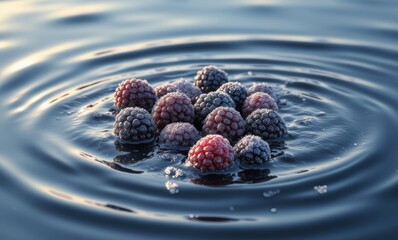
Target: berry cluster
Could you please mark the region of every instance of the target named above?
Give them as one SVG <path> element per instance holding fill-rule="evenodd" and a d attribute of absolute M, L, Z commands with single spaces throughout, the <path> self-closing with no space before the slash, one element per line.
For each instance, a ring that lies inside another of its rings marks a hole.
<path fill-rule="evenodd" d="M 248 89 L 239 82 L 228 82 L 227 73 L 217 67 L 209 65 L 197 72 L 193 84 L 186 80 L 179 80 L 169 83 L 165 83 L 153 89 L 146 80 L 134 79 L 128 79 L 119 84 L 114 95 L 114 104 L 122 110 L 117 114 L 114 124 L 114 134 L 120 139 L 133 144 L 150 142 L 155 140 L 157 134 L 159 134 L 158 142 L 162 148 L 180 150 L 190 148 L 188 155 L 188 161 L 195 168 L 202 172 L 228 171 L 236 161 L 241 166 L 247 168 L 254 168 L 266 166 L 271 159 L 270 148 L 266 141 L 279 138 L 287 134 L 286 124 L 283 119 L 278 113 L 278 108 L 272 87 L 265 83 L 254 84 Z M 230 144 L 237 142 L 234 146 Z M 204 137 L 200 138 L 202 133 Z"/>

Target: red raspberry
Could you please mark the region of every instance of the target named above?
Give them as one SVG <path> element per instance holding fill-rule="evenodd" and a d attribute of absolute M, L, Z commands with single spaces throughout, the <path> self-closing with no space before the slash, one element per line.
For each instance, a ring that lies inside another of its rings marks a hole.
<path fill-rule="evenodd" d="M 128 79 L 119 84 L 115 91 L 114 98 L 114 105 L 122 109 L 128 107 L 140 107 L 149 110 L 153 107 L 157 99 L 157 97 L 154 90 L 149 84 L 146 80 L 131 78 L 133 79 Z"/>
<path fill-rule="evenodd" d="M 269 94 L 260 92 L 257 92 L 247 97 L 243 105 L 242 110 L 242 115 L 246 118 L 249 114 L 258 109 L 264 109 L 262 108 L 269 109 L 274 111 L 278 111 L 278 107 L 275 101 Z"/>
<path fill-rule="evenodd" d="M 188 159 L 191 164 L 196 168 L 202 172 L 220 171 L 229 169 L 233 165 L 234 159 L 234 151 L 228 140 L 220 135 L 207 135 L 199 140 L 190 150 L 188 154 Z"/>
<path fill-rule="evenodd" d="M 244 127 L 245 123 L 242 117 L 239 112 L 234 109 L 230 107 L 218 107 L 211 112 L 206 118 L 204 122 L 203 131 L 206 135 L 211 134 L 219 134 L 226 138 L 231 142 L 238 140 L 244 133 Z"/>
<path fill-rule="evenodd" d="M 173 93 L 169 93 L 159 99 L 156 103 L 152 111 L 152 115 L 158 128 L 163 129 L 167 124 L 175 122 L 186 122 L 193 123 L 194 119 L 194 110 L 190 100 L 185 94 L 177 92 Z"/>

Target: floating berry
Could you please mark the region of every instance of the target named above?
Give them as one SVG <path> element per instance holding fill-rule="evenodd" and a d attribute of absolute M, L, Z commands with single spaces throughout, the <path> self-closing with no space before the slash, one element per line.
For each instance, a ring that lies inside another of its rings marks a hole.
<path fill-rule="evenodd" d="M 189 147 L 193 146 L 199 139 L 200 135 L 198 131 L 192 124 L 188 123 L 177 122 L 173 123 L 167 125 L 161 132 L 159 138 L 159 142 L 162 146 L 167 148 L 172 147 L 170 148 L 181 147 L 179 148 Z"/>
<path fill-rule="evenodd" d="M 154 121 L 149 113 L 144 109 L 137 107 L 129 107 L 121 110 L 117 115 L 115 119 L 114 126 L 114 134 L 119 138 L 126 141 L 131 141 L 135 143 L 145 143 L 154 140 L 156 131 L 156 126 Z"/>
<path fill-rule="evenodd" d="M 140 107 L 149 110 L 153 107 L 157 99 L 157 97 L 154 90 L 149 84 L 146 80 L 137 79 L 133 77 L 132 79 L 128 79 L 119 84 L 115 91 L 114 98 L 114 105 L 122 109 L 128 107 Z"/>
<path fill-rule="evenodd" d="M 275 101 L 271 96 L 266 93 L 259 92 L 253 94 L 248 97 L 247 98 L 244 103 L 242 109 L 242 114 L 245 118 L 246 117 L 255 110 L 264 108 L 276 111 L 278 110 L 278 107 Z"/>
<path fill-rule="evenodd" d="M 178 80 L 172 83 L 177 87 L 177 91 L 181 92 L 185 94 L 191 99 L 191 103 L 194 104 L 199 96 L 202 94 L 202 91 L 192 83 L 186 80 Z"/>
<path fill-rule="evenodd" d="M 228 93 L 227 94 L 232 98 L 235 103 L 237 109 L 240 110 L 244 102 L 247 97 L 247 89 L 241 83 L 237 82 L 229 82 L 224 84 L 216 91 Z"/>
<path fill-rule="evenodd" d="M 152 115 L 158 128 L 163 129 L 167 124 L 175 122 L 186 122 L 193 123 L 194 119 L 194 110 L 190 100 L 185 94 L 177 92 L 169 93 L 159 99 L 156 103 L 152 111 Z"/>
<path fill-rule="evenodd" d="M 276 98 L 273 87 L 266 83 L 255 83 L 247 90 L 248 96 L 249 96 L 255 93 L 259 92 L 263 92 L 268 94 L 273 98 L 276 100 Z"/>
<path fill-rule="evenodd" d="M 175 84 L 167 82 L 168 83 L 165 83 L 156 87 L 154 90 L 158 98 L 160 98 L 167 94 L 172 92 L 176 92 L 177 90 L 177 88 Z"/>
<path fill-rule="evenodd" d="M 267 142 L 261 139 L 260 137 L 252 135 L 247 135 L 238 142 L 234 147 L 235 155 L 238 162 L 243 166 L 263 166 L 269 162 L 270 158 L 271 151 L 269 146 Z"/>
<path fill-rule="evenodd" d="M 217 134 L 221 135 L 226 138 L 231 142 L 238 140 L 244 133 L 244 127 L 245 123 L 240 113 L 233 108 L 229 107 L 218 107 L 212 111 L 206 118 L 204 122 L 203 128 L 203 132 L 207 135 L 212 134 Z"/>
<path fill-rule="evenodd" d="M 216 91 L 219 87 L 225 83 L 229 82 L 228 81 L 227 73 L 213 65 L 208 65 L 210 66 L 205 66 L 203 69 L 199 70 L 194 78 L 195 82 L 195 86 L 199 87 L 203 93 L 208 93 L 212 91 Z"/>
<path fill-rule="evenodd" d="M 234 153 L 233 149 L 228 140 L 220 135 L 207 135 L 199 140 L 190 150 L 188 154 L 188 159 L 191 164 L 196 168 L 203 172 L 218 171 L 226 170 L 230 168 L 233 164 L 234 160 Z"/>
<path fill-rule="evenodd" d="M 230 107 L 235 108 L 235 104 L 233 100 L 229 97 L 229 95 L 223 92 L 211 92 L 207 94 L 201 94 L 198 99 L 194 105 L 194 106 L 196 121 L 198 124 L 202 124 L 207 115 L 216 108 L 221 106 L 226 107 Z"/>
<path fill-rule="evenodd" d="M 287 134 L 287 128 L 285 122 L 280 115 L 276 112 L 272 110 L 268 109 L 258 109 L 251 113 L 246 119 L 246 125 L 245 127 L 246 133 L 256 135 L 264 139 L 265 140 L 278 138 Z"/>

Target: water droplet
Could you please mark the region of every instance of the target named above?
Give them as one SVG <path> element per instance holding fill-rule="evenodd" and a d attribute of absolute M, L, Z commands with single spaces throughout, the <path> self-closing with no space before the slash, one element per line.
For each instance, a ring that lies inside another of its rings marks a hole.
<path fill-rule="evenodd" d="M 354 146 L 357 146 L 357 143 L 354 143 Z"/>
<path fill-rule="evenodd" d="M 269 210 L 273 213 L 276 213 L 277 212 L 277 208 L 272 208 Z"/>
<path fill-rule="evenodd" d="M 268 198 L 278 194 L 280 193 L 280 190 L 278 189 L 274 190 L 270 190 L 265 192 L 263 192 L 263 196 Z"/>
<path fill-rule="evenodd" d="M 169 181 L 168 180 L 165 184 L 165 185 L 167 189 L 170 193 L 171 194 L 175 194 L 179 192 L 179 185 L 177 183 Z"/>
<path fill-rule="evenodd" d="M 248 71 L 247 75 L 248 74 L 250 77 L 251 75 L 252 77 L 253 73 L 252 71 Z"/>
<path fill-rule="evenodd" d="M 314 186 L 314 190 L 316 190 L 319 194 L 323 194 L 327 193 L 327 185 L 322 185 L 324 186 L 318 185 L 320 186 Z"/>

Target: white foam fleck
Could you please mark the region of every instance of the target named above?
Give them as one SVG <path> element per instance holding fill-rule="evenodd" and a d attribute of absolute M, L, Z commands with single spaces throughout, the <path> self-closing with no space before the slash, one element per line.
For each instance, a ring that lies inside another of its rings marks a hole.
<path fill-rule="evenodd" d="M 168 167 L 164 170 L 164 171 L 167 177 L 175 178 L 179 178 L 184 176 L 185 175 L 183 171 L 183 170 L 170 166 Z"/>
<path fill-rule="evenodd" d="M 269 210 L 273 213 L 276 213 L 277 212 L 277 208 L 272 208 Z"/>
<path fill-rule="evenodd" d="M 316 190 L 319 194 L 323 194 L 327 193 L 327 185 L 322 185 L 324 186 L 318 185 L 320 186 L 314 186 L 314 190 Z"/>
<path fill-rule="evenodd" d="M 165 184 L 165 185 L 167 189 L 170 193 L 171 194 L 175 194 L 179 192 L 179 185 L 177 183 L 169 181 L 168 180 Z"/>
<path fill-rule="evenodd" d="M 278 189 L 274 190 L 270 190 L 265 192 L 263 192 L 263 196 L 268 198 L 278 194 L 280 193 L 280 190 Z"/>
<path fill-rule="evenodd" d="M 247 75 L 248 74 L 250 77 L 251 75 L 252 77 L 253 73 L 252 71 L 248 71 Z"/>

